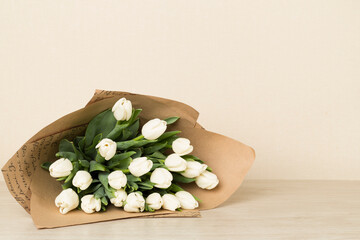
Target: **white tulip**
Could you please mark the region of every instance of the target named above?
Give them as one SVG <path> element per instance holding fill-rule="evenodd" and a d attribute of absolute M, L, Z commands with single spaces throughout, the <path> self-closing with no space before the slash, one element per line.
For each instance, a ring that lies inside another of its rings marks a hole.
<path fill-rule="evenodd" d="M 149 172 L 151 169 L 153 165 L 153 163 L 152 161 L 147 159 L 147 157 L 140 157 L 132 160 L 128 168 L 131 174 L 137 177 L 139 177 Z"/>
<path fill-rule="evenodd" d="M 165 159 L 165 166 L 171 171 L 176 172 L 180 172 L 185 170 L 187 166 L 187 164 L 186 160 L 179 156 L 179 155 L 175 153 L 170 155 Z"/>
<path fill-rule="evenodd" d="M 95 211 L 98 212 L 101 210 L 101 201 L 100 199 L 96 199 L 94 195 L 92 194 L 88 194 L 90 195 L 86 195 L 81 198 L 81 209 L 86 213 L 94 213 Z"/>
<path fill-rule="evenodd" d="M 64 190 L 56 197 L 55 201 L 55 205 L 58 207 L 61 214 L 65 214 L 74 209 L 79 205 L 79 198 L 75 191 L 73 189 L 69 188 Z"/>
<path fill-rule="evenodd" d="M 149 207 L 155 210 L 159 210 L 162 206 L 163 204 L 163 200 L 160 194 L 158 193 L 153 193 L 151 194 L 146 198 L 146 202 Z"/>
<path fill-rule="evenodd" d="M 214 188 L 218 185 L 219 181 L 219 180 L 216 175 L 208 171 L 205 171 L 197 177 L 195 182 L 199 187 L 203 189 L 207 189 L 210 190 Z"/>
<path fill-rule="evenodd" d="M 145 124 L 143 125 L 142 130 L 142 135 L 143 135 L 145 139 L 152 140 L 154 140 L 161 136 L 166 130 L 167 129 L 167 125 L 166 121 L 161 120 L 157 118 L 156 118 L 149 121 Z"/>
<path fill-rule="evenodd" d="M 124 203 L 125 202 L 127 197 L 127 193 L 122 189 L 117 190 L 114 194 L 115 196 L 115 197 L 110 199 L 110 202 L 116 207 L 122 207 Z"/>
<path fill-rule="evenodd" d="M 121 171 L 119 170 L 118 170 L 111 172 L 108 176 L 108 182 L 111 187 L 115 189 L 120 189 L 125 186 L 127 182 L 127 178 L 125 174 Z"/>
<path fill-rule="evenodd" d="M 50 175 L 55 178 L 64 177 L 68 176 L 71 172 L 73 170 L 73 166 L 70 160 L 69 160 L 65 158 L 61 158 L 52 163 L 49 168 Z"/>
<path fill-rule="evenodd" d="M 175 194 L 175 195 L 180 202 L 182 210 L 183 209 L 194 209 L 198 207 L 199 205 L 197 201 L 195 199 L 189 192 L 185 191 L 180 191 Z"/>
<path fill-rule="evenodd" d="M 186 155 L 192 152 L 193 151 L 193 147 L 194 146 L 190 145 L 190 140 L 186 138 L 178 138 L 172 143 L 172 147 L 173 151 L 181 156 Z"/>
<path fill-rule="evenodd" d="M 156 168 L 152 173 L 150 177 L 150 181 L 153 183 L 155 183 L 155 187 L 165 189 L 169 187 L 171 185 L 173 178 L 172 174 L 166 169 L 164 168 Z"/>
<path fill-rule="evenodd" d="M 177 198 L 177 197 L 171 194 L 166 194 L 162 196 L 163 202 L 163 208 L 171 211 L 175 211 L 177 209 L 181 207 L 180 201 Z"/>
<path fill-rule="evenodd" d="M 181 175 L 188 178 L 193 178 L 197 177 L 206 170 L 208 166 L 206 164 L 202 164 L 196 161 L 187 161 L 187 166 L 184 172 L 181 172 Z"/>
<path fill-rule="evenodd" d="M 126 199 L 126 203 L 124 207 L 124 210 L 127 212 L 143 212 L 145 207 L 145 200 L 142 195 L 136 192 L 133 192 L 129 194 Z"/>
<path fill-rule="evenodd" d="M 76 173 L 72 181 L 73 186 L 80 188 L 82 190 L 84 190 L 88 188 L 92 182 L 93 179 L 92 178 L 89 172 L 82 170 L 81 170 L 77 172 Z"/>
<path fill-rule="evenodd" d="M 125 99 L 127 98 L 121 98 L 115 103 L 112 109 L 114 116 L 118 121 L 124 120 L 128 120 L 131 118 L 132 112 L 132 105 L 131 101 L 127 100 Z"/>
<path fill-rule="evenodd" d="M 99 150 L 100 155 L 106 159 L 104 160 L 109 160 L 115 155 L 117 148 L 117 143 L 111 140 L 112 139 L 104 138 L 97 144 L 95 148 Z"/>

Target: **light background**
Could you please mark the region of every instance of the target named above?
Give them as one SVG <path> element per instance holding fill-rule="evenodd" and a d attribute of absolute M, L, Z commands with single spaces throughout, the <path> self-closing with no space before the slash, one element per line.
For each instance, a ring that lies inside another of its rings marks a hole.
<path fill-rule="evenodd" d="M 337 179 L 360 180 L 360 1 L 249 1 L 212 0 L 194 1 L 123 1 L 17 0 L 2 0 L 0 4 L 0 161 L 1 167 L 25 141 L 43 127 L 62 116 L 83 106 L 93 94 L 94 89 L 120 90 L 159 96 L 185 102 L 200 111 L 200 122 L 206 129 L 226 135 L 243 142 L 255 148 L 257 155 L 255 163 L 248 176 L 253 179 Z"/>

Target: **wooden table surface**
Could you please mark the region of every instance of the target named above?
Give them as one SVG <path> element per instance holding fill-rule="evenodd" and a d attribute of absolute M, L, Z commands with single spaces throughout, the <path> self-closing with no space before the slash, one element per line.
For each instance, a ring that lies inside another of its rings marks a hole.
<path fill-rule="evenodd" d="M 15 201 L 7 190 L 4 182 L 0 182 L 0 239 L 60 239 L 64 240 L 73 239 L 166 239 L 313 239 L 360 239 L 360 181 L 291 181 L 269 180 L 250 180 L 244 182 L 238 191 L 226 202 L 216 209 L 203 211 L 201 218 L 128 219 L 53 229 L 36 230 L 31 218 Z"/>

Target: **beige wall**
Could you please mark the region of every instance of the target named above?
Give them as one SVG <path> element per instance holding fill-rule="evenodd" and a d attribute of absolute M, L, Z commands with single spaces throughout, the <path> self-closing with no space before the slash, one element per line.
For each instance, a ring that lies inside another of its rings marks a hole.
<path fill-rule="evenodd" d="M 0 160 L 1 166 L 30 137 L 41 128 L 65 114 L 82 107 L 91 96 L 95 88 L 128 91 L 171 98 L 190 104 L 201 113 L 200 122 L 208 129 L 237 139 L 254 147 L 257 152 L 257 158 L 248 178 L 305 179 L 360 179 L 360 1 L 171 1 L 73 1 L 55 0 L 49 1 L 1 0 L 0 5 L 0 100 L 1 115 Z"/>

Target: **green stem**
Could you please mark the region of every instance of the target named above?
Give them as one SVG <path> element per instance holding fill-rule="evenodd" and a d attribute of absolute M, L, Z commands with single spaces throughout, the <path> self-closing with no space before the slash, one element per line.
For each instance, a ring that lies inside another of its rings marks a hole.
<path fill-rule="evenodd" d="M 139 135 L 139 136 L 131 140 L 135 141 L 143 139 L 145 137 L 143 135 Z"/>

